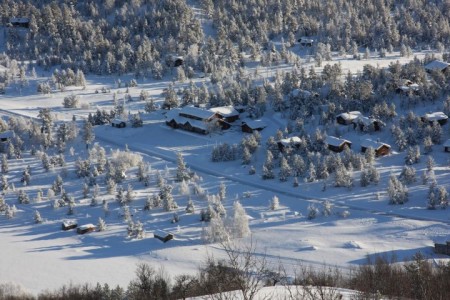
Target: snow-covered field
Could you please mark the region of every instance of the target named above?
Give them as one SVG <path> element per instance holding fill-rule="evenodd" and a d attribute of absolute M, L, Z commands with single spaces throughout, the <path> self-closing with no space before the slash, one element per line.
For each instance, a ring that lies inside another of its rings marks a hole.
<path fill-rule="evenodd" d="M 362 188 L 357 183 L 353 189 L 335 188 L 330 182 L 326 190 L 322 190 L 323 182 L 300 183 L 299 187 L 293 187 L 292 177 L 287 182 L 261 179 L 260 172 L 265 156 L 265 140 L 279 129 L 284 129 L 286 121 L 280 114 L 269 110 L 263 117 L 268 127 L 261 132 L 263 143 L 252 161 L 258 174 L 249 176 L 249 169 L 241 161 L 213 163 L 210 158 L 212 147 L 220 143 L 238 143 L 245 134 L 236 126 L 227 131 L 204 136 L 171 128 L 165 125 L 164 113 L 160 111 L 142 115 L 144 127 L 117 129 L 107 125 L 95 127 L 96 142 L 107 150 L 127 149 L 140 153 L 150 166 L 151 184 L 147 188 L 137 181 L 134 170 L 129 171 L 123 185 L 132 184 L 137 197 L 133 205 L 133 219 L 142 221 L 148 237 L 140 240 L 131 240 L 127 237 L 126 224 L 118 215 L 119 207 L 102 187 L 100 199 L 111 200 L 111 214 L 105 218 L 109 230 L 79 236 L 73 231 L 61 231 L 61 224 L 64 219 L 77 219 L 79 224 L 96 223 L 99 216 L 103 217 L 102 206 L 90 207 L 90 199 L 83 199 L 81 194 L 82 180 L 73 175 L 73 162 L 79 157 L 86 158 L 86 151 L 83 143 L 74 144 L 75 156 L 66 155 L 67 175 L 64 179 L 65 188 L 76 197 L 76 215 L 66 216 L 66 208 L 52 209 L 50 200 L 18 206 L 17 216 L 11 220 L 0 215 L 0 282 L 20 283 L 27 290 L 34 293 L 47 289 L 57 288 L 66 283 L 107 283 L 111 286 L 118 284 L 125 287 L 133 277 L 137 263 L 144 261 L 156 267 L 162 267 L 169 274 L 194 273 L 209 255 L 225 257 L 219 244 L 204 244 L 201 238 L 202 227 L 208 225 L 200 223 L 198 212 L 206 206 L 206 199 L 192 196 L 197 213 L 188 215 L 184 211 L 189 196 L 178 193 L 178 183 L 174 183 L 174 195 L 179 207 L 180 223 L 171 223 L 173 212 L 165 212 L 160 208 L 149 211 L 142 210 L 147 195 L 159 192 L 155 182 L 157 169 L 170 181 L 176 168 L 176 154 L 181 152 L 188 166 L 200 176 L 199 183 L 209 194 L 217 194 L 221 182 L 227 186 L 227 196 L 223 205 L 229 210 L 237 198 L 248 213 L 252 237 L 257 245 L 257 253 L 265 254 L 274 266 L 279 262 L 288 265 L 307 264 L 320 269 L 325 265 L 338 266 L 345 270 L 365 262 L 368 255 L 394 255 L 402 262 L 419 251 L 436 261 L 450 259 L 433 253 L 433 242 L 443 242 L 449 239 L 450 227 L 449 210 L 426 210 L 427 186 L 417 182 L 409 186 L 410 201 L 403 205 L 388 205 L 387 181 L 391 173 L 399 174 L 403 166 L 405 153 L 392 152 L 388 157 L 377 158 L 376 164 L 381 176 L 380 184 Z M 113 82 L 118 78 L 89 76 L 86 89 L 68 87 L 66 91 L 45 95 L 36 94 L 36 84 L 49 77 L 49 73 L 38 74 L 37 78 L 29 78 L 28 87 L 20 88 L 18 84 L 12 84 L 4 95 L 0 95 L 0 113 L 6 118 L 12 114 L 35 118 L 40 108 L 49 107 L 59 121 L 70 121 L 74 114 L 79 121 L 98 108 L 110 110 L 113 105 L 113 92 L 119 92 L 119 97 L 124 94 L 126 88 L 118 88 Z M 17 188 L 21 186 L 19 175 L 28 164 L 33 170 L 31 185 L 24 188 L 32 198 L 40 188 L 46 191 L 62 168 L 45 172 L 39 159 L 26 153 L 22 159 L 10 160 L 10 175 Z M 129 93 L 135 100 L 126 104 L 126 109 L 132 112 L 143 111 L 143 104 L 136 99 L 143 88 L 160 103 L 163 99 L 162 92 L 172 80 L 167 78 L 162 81 L 138 80 L 138 87 L 130 88 Z M 440 145 L 436 145 L 432 154 L 436 162 L 435 172 L 438 184 L 450 188 L 448 153 L 444 153 Z M 383 67 L 400 58 L 394 54 L 387 58 L 358 61 L 348 58 L 339 60 L 344 71 L 359 72 L 366 63 Z M 324 199 L 332 202 L 335 215 L 308 220 L 306 216 L 308 207 L 312 202 L 319 207 Z M 73 93 L 80 96 L 85 109 L 64 109 L 61 104 L 64 97 Z M 165 244 L 153 238 L 152 232 L 158 229 L 174 232 L 175 239 Z M 352 141 L 354 149 L 359 149 L 362 134 L 342 127 L 343 137 Z M 269 211 L 268 202 L 275 194 L 280 200 L 280 209 Z M 33 214 L 37 208 L 45 220 L 42 224 L 33 224 Z M 374 135 L 374 139 L 389 140 L 389 129 Z M 415 166 L 418 176 L 426 169 L 425 159 Z M 14 203 L 17 196 L 11 191 L 4 196 L 7 202 Z M 94 93 L 103 87 L 111 88 L 111 93 Z M 309 120 L 308 128 L 316 128 L 315 120 Z M 444 140 L 449 137 L 449 130 L 444 126 Z M 339 216 L 344 210 L 350 213 L 346 218 Z M 429 111 L 432 107 L 423 107 L 418 113 Z M 177 89 L 189 83 L 176 83 Z M 360 172 L 355 172 L 354 177 L 357 182 Z M 196 84 L 208 79 L 195 79 Z M 274 71 L 266 70 L 268 77 Z M 130 79 L 122 77 L 123 82 Z"/>

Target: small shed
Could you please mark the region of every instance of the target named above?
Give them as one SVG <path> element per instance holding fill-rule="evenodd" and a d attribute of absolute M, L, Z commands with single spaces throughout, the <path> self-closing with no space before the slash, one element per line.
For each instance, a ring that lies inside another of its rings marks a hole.
<path fill-rule="evenodd" d="M 174 239 L 174 235 L 171 233 L 160 230 L 156 230 L 155 232 L 154 230 L 154 238 L 156 238 L 160 240 L 165 243 L 169 241 L 170 240 Z"/>
<path fill-rule="evenodd" d="M 14 138 L 15 134 L 14 135 L 14 131 L 10 130 L 6 130 L 8 131 L 1 132 L 0 135 L 0 142 L 7 142 L 13 138 Z"/>
<path fill-rule="evenodd" d="M 298 148 L 300 146 L 301 140 L 299 137 L 295 136 L 293 137 L 282 139 L 281 140 L 277 142 L 278 147 L 280 152 L 283 152 L 286 148 L 290 147 L 294 147 Z"/>
<path fill-rule="evenodd" d="M 210 108 L 210 111 L 214 112 L 218 117 L 219 118 L 229 123 L 231 123 L 239 119 L 239 112 L 232 106 L 220 106 L 222 107 L 218 107 Z"/>
<path fill-rule="evenodd" d="M 62 223 L 62 230 L 66 231 L 72 229 L 76 228 L 77 226 L 77 222 L 74 220 L 67 220 Z"/>
<path fill-rule="evenodd" d="M 448 139 L 444 144 L 444 151 L 446 152 L 450 152 L 450 139 Z"/>
<path fill-rule="evenodd" d="M 438 122 L 441 126 L 447 123 L 448 117 L 445 113 L 441 112 L 434 112 L 432 113 L 428 113 L 422 116 L 421 119 L 424 122 L 429 122 L 431 126 L 434 122 Z"/>
<path fill-rule="evenodd" d="M 336 120 L 338 124 L 347 125 L 348 125 L 352 124 L 354 120 L 355 120 L 359 117 L 362 116 L 361 112 L 357 111 L 350 111 L 352 112 L 348 112 L 342 113 L 336 116 Z"/>
<path fill-rule="evenodd" d="M 326 140 L 325 141 L 328 146 L 328 149 L 335 152 L 341 152 L 347 147 L 351 148 L 352 143 L 350 141 L 336 137 L 331 136 L 327 136 Z"/>
<path fill-rule="evenodd" d="M 425 65 L 424 67 L 427 72 L 431 72 L 436 71 L 444 72 L 449 68 L 450 64 L 446 62 L 438 60 L 434 60 Z"/>
<path fill-rule="evenodd" d="M 435 243 L 434 250 L 435 253 L 439 254 L 450 255 L 450 241 L 447 241 L 445 244 Z"/>
<path fill-rule="evenodd" d="M 241 125 L 241 128 L 242 132 L 253 133 L 253 131 L 260 131 L 264 129 L 267 125 L 264 121 L 260 120 L 253 120 L 249 121 L 243 121 Z"/>
<path fill-rule="evenodd" d="M 119 119 L 113 119 L 111 122 L 112 127 L 121 128 L 127 127 L 126 126 L 126 121 Z"/>
<path fill-rule="evenodd" d="M 306 37 L 302 37 L 297 41 L 299 42 L 301 46 L 312 47 L 314 42 L 314 40 L 310 38 Z"/>
<path fill-rule="evenodd" d="M 369 147 L 373 148 L 377 157 L 380 156 L 388 155 L 390 152 L 391 147 L 387 144 L 381 142 L 375 141 L 369 139 L 365 139 L 361 141 L 361 152 L 365 153 L 366 151 Z"/>
<path fill-rule="evenodd" d="M 96 227 L 95 225 L 91 224 L 84 224 L 77 228 L 77 233 L 80 234 L 84 234 L 86 233 L 95 231 Z"/>

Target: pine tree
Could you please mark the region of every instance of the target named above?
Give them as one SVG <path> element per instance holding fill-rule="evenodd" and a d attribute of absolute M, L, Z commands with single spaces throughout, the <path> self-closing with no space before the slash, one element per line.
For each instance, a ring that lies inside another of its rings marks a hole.
<path fill-rule="evenodd" d="M 138 164 L 138 171 L 137 173 L 138 181 L 143 181 L 148 175 L 148 163 L 147 165 L 144 161 L 140 161 Z"/>
<path fill-rule="evenodd" d="M 1 189 L 2 191 L 6 191 L 7 190 L 9 186 L 7 178 L 5 175 L 2 175 L 1 177 L 1 181 L 0 186 L 1 184 Z"/>
<path fill-rule="evenodd" d="M 146 201 L 144 206 L 144 210 L 147 210 L 148 211 L 152 209 L 153 207 L 153 201 L 151 197 L 151 195 L 147 195 Z"/>
<path fill-rule="evenodd" d="M 282 157 L 281 158 L 280 163 L 279 180 L 285 182 L 283 181 L 287 181 L 288 178 L 291 174 L 291 168 L 288 163 L 288 162 L 284 156 Z"/>
<path fill-rule="evenodd" d="M 251 232 L 250 231 L 247 214 L 246 214 L 245 210 L 242 206 L 239 201 L 235 201 L 233 205 L 233 212 L 231 222 L 232 233 L 233 237 L 237 238 L 241 238 L 249 236 Z"/>
<path fill-rule="evenodd" d="M 448 206 L 448 193 L 445 187 L 443 186 L 439 186 L 438 188 L 437 197 L 438 203 L 442 209 L 446 209 Z"/>
<path fill-rule="evenodd" d="M 127 191 L 125 196 L 125 200 L 127 204 L 131 203 L 134 199 L 134 195 L 133 188 L 131 184 L 128 184 Z"/>
<path fill-rule="evenodd" d="M 189 180 L 191 177 L 189 173 L 189 171 L 186 166 L 182 155 L 181 153 L 177 153 L 177 170 L 176 177 L 178 181 L 187 180 Z"/>
<path fill-rule="evenodd" d="M 109 215 L 109 206 L 107 201 L 105 200 L 103 200 L 102 207 L 103 212 L 105 217 L 108 217 Z"/>
<path fill-rule="evenodd" d="M 187 213 L 191 213 L 191 214 L 195 212 L 195 207 L 193 202 L 191 198 L 189 198 L 187 205 L 185 209 L 186 214 Z"/>
<path fill-rule="evenodd" d="M 97 230 L 100 231 L 105 231 L 107 228 L 106 222 L 100 217 L 98 219 L 98 223 Z"/>
<path fill-rule="evenodd" d="M 270 201 L 269 206 L 270 209 L 272 210 L 276 210 L 278 209 L 280 204 L 279 203 L 279 199 L 275 194 Z"/>
<path fill-rule="evenodd" d="M 95 138 L 95 136 L 91 122 L 90 122 L 86 120 L 84 121 L 83 130 L 83 140 L 85 143 L 87 148 L 91 145 Z"/>
<path fill-rule="evenodd" d="M 333 215 L 332 214 L 332 206 L 333 206 L 331 202 L 328 200 L 326 200 L 322 202 L 322 215 L 327 216 Z"/>
<path fill-rule="evenodd" d="M 219 242 L 224 242 L 229 240 L 229 235 L 226 230 L 222 219 L 219 215 L 215 214 L 213 214 L 209 223 L 209 225 L 207 229 L 207 241 L 214 243 Z"/>
<path fill-rule="evenodd" d="M 174 188 L 170 185 L 164 185 L 160 190 L 159 196 L 161 199 L 163 207 L 165 211 L 170 211 L 178 207 L 177 206 L 177 205 L 173 198 L 172 193 L 172 189 Z"/>
<path fill-rule="evenodd" d="M 427 199 L 427 205 L 428 209 L 436 209 L 436 207 L 439 203 L 437 195 L 438 191 L 438 190 L 437 186 L 435 182 L 432 182 L 429 187 L 429 189 Z"/>
<path fill-rule="evenodd" d="M 8 173 L 9 170 L 7 157 L 4 153 L 2 156 L 1 168 L 2 174 L 4 174 Z"/>
<path fill-rule="evenodd" d="M 125 199 L 124 190 L 122 186 L 119 186 L 116 193 L 116 201 L 122 206 L 126 204 Z"/>
<path fill-rule="evenodd" d="M 316 218 L 319 213 L 319 209 L 317 207 L 316 208 L 314 204 L 310 204 L 308 207 L 308 219 L 311 220 Z"/>
<path fill-rule="evenodd" d="M 226 197 L 226 186 L 224 182 L 221 182 L 219 186 L 219 195 L 218 193 L 220 201 L 224 201 Z"/>
<path fill-rule="evenodd" d="M 28 195 L 24 190 L 19 190 L 18 198 L 18 202 L 21 204 L 28 204 L 30 203 Z"/>
<path fill-rule="evenodd" d="M 308 170 L 308 173 L 306 178 L 307 182 L 313 182 L 317 180 L 316 169 L 316 168 L 313 162 L 310 162 Z"/>
<path fill-rule="evenodd" d="M 43 222 L 43 220 L 39 212 L 40 211 L 35 210 L 34 215 L 34 219 L 35 223 L 39 224 Z"/>
<path fill-rule="evenodd" d="M 117 185 L 114 179 L 113 178 L 109 178 L 108 180 L 107 178 L 107 191 L 109 195 L 114 195 L 116 192 Z"/>

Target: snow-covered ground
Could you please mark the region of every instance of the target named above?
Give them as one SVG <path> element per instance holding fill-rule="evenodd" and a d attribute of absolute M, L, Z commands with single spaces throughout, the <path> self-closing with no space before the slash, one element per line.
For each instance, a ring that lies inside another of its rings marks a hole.
<path fill-rule="evenodd" d="M 61 222 L 68 218 L 65 207 L 54 211 L 50 201 L 25 205 L 16 205 L 19 210 L 17 217 L 9 220 L 0 215 L 0 260 L 0 282 L 21 283 L 26 290 L 35 293 L 47 289 L 57 288 L 66 283 L 107 283 L 111 286 L 118 284 L 125 287 L 133 277 L 137 263 L 144 261 L 171 274 L 192 273 L 212 254 L 219 258 L 225 255 L 218 244 L 205 245 L 201 238 L 202 226 L 207 226 L 199 221 L 198 211 L 206 205 L 206 200 L 199 197 L 193 197 L 197 212 L 194 216 L 183 212 L 189 196 L 177 193 L 179 185 L 175 183 L 174 195 L 179 207 L 180 222 L 176 224 L 170 222 L 173 213 L 155 209 L 148 212 L 142 210 L 146 195 L 157 192 L 155 173 L 157 169 L 170 180 L 176 165 L 176 154 L 181 152 L 187 165 L 201 177 L 200 184 L 210 194 L 216 194 L 222 181 L 228 189 L 224 207 L 230 209 L 235 200 L 239 199 L 249 216 L 252 238 L 257 244 L 257 253 L 266 255 L 274 266 L 280 261 L 285 265 L 307 264 L 321 269 L 324 265 L 336 265 L 345 270 L 365 262 L 368 255 L 395 255 L 400 260 L 407 259 L 419 251 L 437 261 L 450 259 L 432 253 L 433 243 L 448 240 L 450 229 L 449 210 L 426 210 L 427 186 L 418 182 L 410 186 L 410 201 L 404 205 L 390 206 L 386 194 L 387 180 L 391 173 L 398 174 L 404 164 L 404 153 L 393 152 L 390 156 L 377 159 L 376 166 L 381 176 L 380 184 L 362 188 L 357 183 L 352 190 L 332 187 L 331 180 L 324 192 L 322 182 L 302 183 L 294 188 L 292 178 L 285 183 L 276 179 L 263 181 L 259 175 L 265 156 L 265 140 L 279 129 L 283 129 L 287 121 L 278 113 L 268 111 L 264 118 L 269 126 L 261 132 L 263 143 L 252 161 L 258 173 L 250 176 L 248 166 L 242 165 L 240 161 L 213 163 L 210 158 L 212 147 L 220 143 L 238 143 L 244 135 L 238 126 L 233 126 L 230 130 L 205 136 L 173 129 L 165 125 L 165 117 L 161 111 L 143 115 L 144 127 L 118 129 L 107 125 L 95 127 L 96 142 L 107 150 L 128 148 L 141 154 L 151 167 L 151 185 L 146 188 L 135 179 L 135 170 L 130 171 L 123 185 L 132 184 L 137 197 L 133 205 L 133 219 L 142 221 L 148 236 L 141 240 L 129 240 L 126 233 L 126 224 L 118 215 L 119 206 L 113 202 L 114 196 L 107 196 L 102 186 L 101 199 L 111 200 L 111 214 L 104 219 L 108 225 L 108 231 L 79 235 L 72 231 L 61 231 Z M 74 114 L 78 120 L 99 108 L 109 110 L 113 105 L 113 93 L 118 91 L 119 99 L 125 92 L 125 88 L 118 88 L 114 82 L 118 78 L 89 76 L 86 89 L 68 87 L 66 91 L 45 95 L 36 94 L 36 84 L 48 78 L 50 73 L 38 73 L 38 78 L 29 78 L 29 86 L 22 88 L 13 83 L 4 96 L 0 94 L 1 112 L 7 118 L 11 113 L 35 118 L 42 107 L 50 107 L 58 120 L 71 120 Z M 79 157 L 86 158 L 86 151 L 83 144 L 74 144 L 75 156 L 67 154 L 68 174 L 64 179 L 66 189 L 76 197 L 76 214 L 70 219 L 77 219 L 79 224 L 96 223 L 99 216 L 104 216 L 101 206 L 89 207 L 90 199 L 83 199 L 81 195 L 82 180 L 73 175 L 73 162 Z M 18 177 L 26 165 L 31 165 L 33 171 L 31 185 L 25 188 L 33 198 L 39 188 L 47 190 L 61 168 L 46 173 L 42 169 L 40 160 L 25 154 L 23 158 L 10 161 L 10 176 L 16 180 L 16 187 L 21 186 Z M 143 103 L 136 100 L 143 88 L 160 103 L 163 98 L 161 94 L 171 81 L 171 77 L 162 81 L 138 80 L 139 86 L 128 90 L 135 100 L 125 105 L 130 112 L 143 111 Z M 343 69 L 356 73 L 367 63 L 383 67 L 399 59 L 404 63 L 408 60 L 392 53 L 388 58 L 367 60 L 339 59 Z M 450 188 L 448 157 L 437 144 L 432 154 L 437 164 L 435 171 L 438 184 Z M 306 217 L 308 204 L 314 203 L 319 208 L 323 200 L 332 201 L 336 214 L 328 217 L 322 216 L 310 221 Z M 64 109 L 61 104 L 64 97 L 73 93 L 80 95 L 84 109 Z M 152 232 L 158 229 L 174 232 L 175 239 L 165 244 L 152 237 Z M 359 149 L 361 133 L 342 127 L 343 137 L 352 141 L 354 149 Z M 280 208 L 273 211 L 268 209 L 268 202 L 275 194 L 280 198 Z M 32 217 L 37 208 L 46 222 L 35 225 Z M 373 136 L 381 140 L 389 139 L 389 131 L 385 130 Z M 418 178 L 426 167 L 424 158 L 416 167 Z M 12 204 L 17 195 L 9 191 L 4 198 Z M 109 93 L 94 93 L 103 87 L 111 89 Z M 316 120 L 309 120 L 308 128 L 316 128 Z M 272 77 L 276 67 L 265 70 Z M 337 213 L 350 212 L 348 217 L 342 218 Z M 176 83 L 177 89 L 189 83 Z M 444 126 L 444 141 L 449 135 Z M 358 183 L 359 173 L 355 171 L 354 177 Z M 194 79 L 197 84 L 208 79 Z M 122 82 L 131 79 L 122 76 Z M 423 107 L 423 112 L 431 109 Z"/>

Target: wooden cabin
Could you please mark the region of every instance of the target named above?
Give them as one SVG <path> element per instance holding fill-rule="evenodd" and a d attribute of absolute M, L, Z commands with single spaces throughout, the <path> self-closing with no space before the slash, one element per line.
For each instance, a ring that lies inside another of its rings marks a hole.
<path fill-rule="evenodd" d="M 377 157 L 382 156 L 388 155 L 390 153 L 390 149 L 391 149 L 390 145 L 380 142 L 375 141 L 368 139 L 366 139 L 361 142 L 361 152 L 365 153 L 366 151 L 369 147 L 373 148 Z"/>
<path fill-rule="evenodd" d="M 438 60 L 435 60 L 430 62 L 424 66 L 425 70 L 430 73 L 436 71 L 440 72 L 444 72 L 449 69 L 450 64 L 446 62 Z"/>
<path fill-rule="evenodd" d="M 447 241 L 445 244 L 435 243 L 434 248 L 434 252 L 438 254 L 450 255 L 450 241 Z"/>
<path fill-rule="evenodd" d="M 280 152 L 282 152 L 287 148 L 293 148 L 291 147 L 297 148 L 299 147 L 301 143 L 301 139 L 299 137 L 295 136 L 294 137 L 286 138 L 281 140 L 277 142 L 278 147 Z"/>
<path fill-rule="evenodd" d="M 125 128 L 126 126 L 126 121 L 119 119 L 115 119 L 111 121 L 111 125 L 112 127 L 121 128 Z"/>
<path fill-rule="evenodd" d="M 77 228 L 77 222 L 74 220 L 67 220 L 63 222 L 61 228 L 62 226 L 62 230 L 66 231 L 72 229 Z"/>
<path fill-rule="evenodd" d="M 239 112 L 232 106 L 220 106 L 222 107 L 218 107 L 210 108 L 210 111 L 214 112 L 217 116 L 218 118 L 227 122 L 227 123 L 231 123 L 239 119 Z"/>
<path fill-rule="evenodd" d="M 15 134 L 14 135 L 14 131 L 10 130 L 6 130 L 8 131 L 1 132 L 0 135 L 0 142 L 7 142 L 14 138 Z"/>
<path fill-rule="evenodd" d="M 350 141 L 343 139 L 331 136 L 327 136 L 326 140 L 325 141 L 328 146 L 328 149 L 335 152 L 341 152 L 347 147 L 351 148 L 352 143 Z"/>
<path fill-rule="evenodd" d="M 302 38 L 298 39 L 299 44 L 302 46 L 308 47 L 312 47 L 314 43 L 314 40 L 310 38 L 306 37 L 300 37 Z"/>
<path fill-rule="evenodd" d="M 95 225 L 91 224 L 87 224 L 83 225 L 77 228 L 77 233 L 79 234 L 83 234 L 95 231 L 96 227 Z"/>
<path fill-rule="evenodd" d="M 359 116 L 359 117 L 355 119 L 352 121 L 354 128 L 358 128 L 362 131 L 369 131 L 373 128 L 373 131 L 380 131 L 385 125 L 385 123 L 380 120 L 374 118 L 362 116 Z"/>
<path fill-rule="evenodd" d="M 154 238 L 156 238 L 160 240 L 165 243 L 173 239 L 174 239 L 174 235 L 171 233 L 160 230 L 156 230 L 155 232 L 154 230 Z"/>
<path fill-rule="evenodd" d="M 422 116 L 421 118 L 422 122 L 429 122 L 430 125 L 433 125 L 434 122 L 438 122 L 441 126 L 447 123 L 448 117 L 445 113 L 441 112 L 434 112 L 432 113 L 428 113 Z"/>
<path fill-rule="evenodd" d="M 348 112 L 342 113 L 336 116 L 336 120 L 338 124 L 347 125 L 348 125 L 352 124 L 354 120 L 363 115 L 358 111 L 350 111 L 352 112 Z"/>
<path fill-rule="evenodd" d="M 249 120 L 247 121 L 243 121 L 241 125 L 241 128 L 242 132 L 252 133 L 255 131 L 260 131 L 267 127 L 267 124 L 261 120 Z"/>

